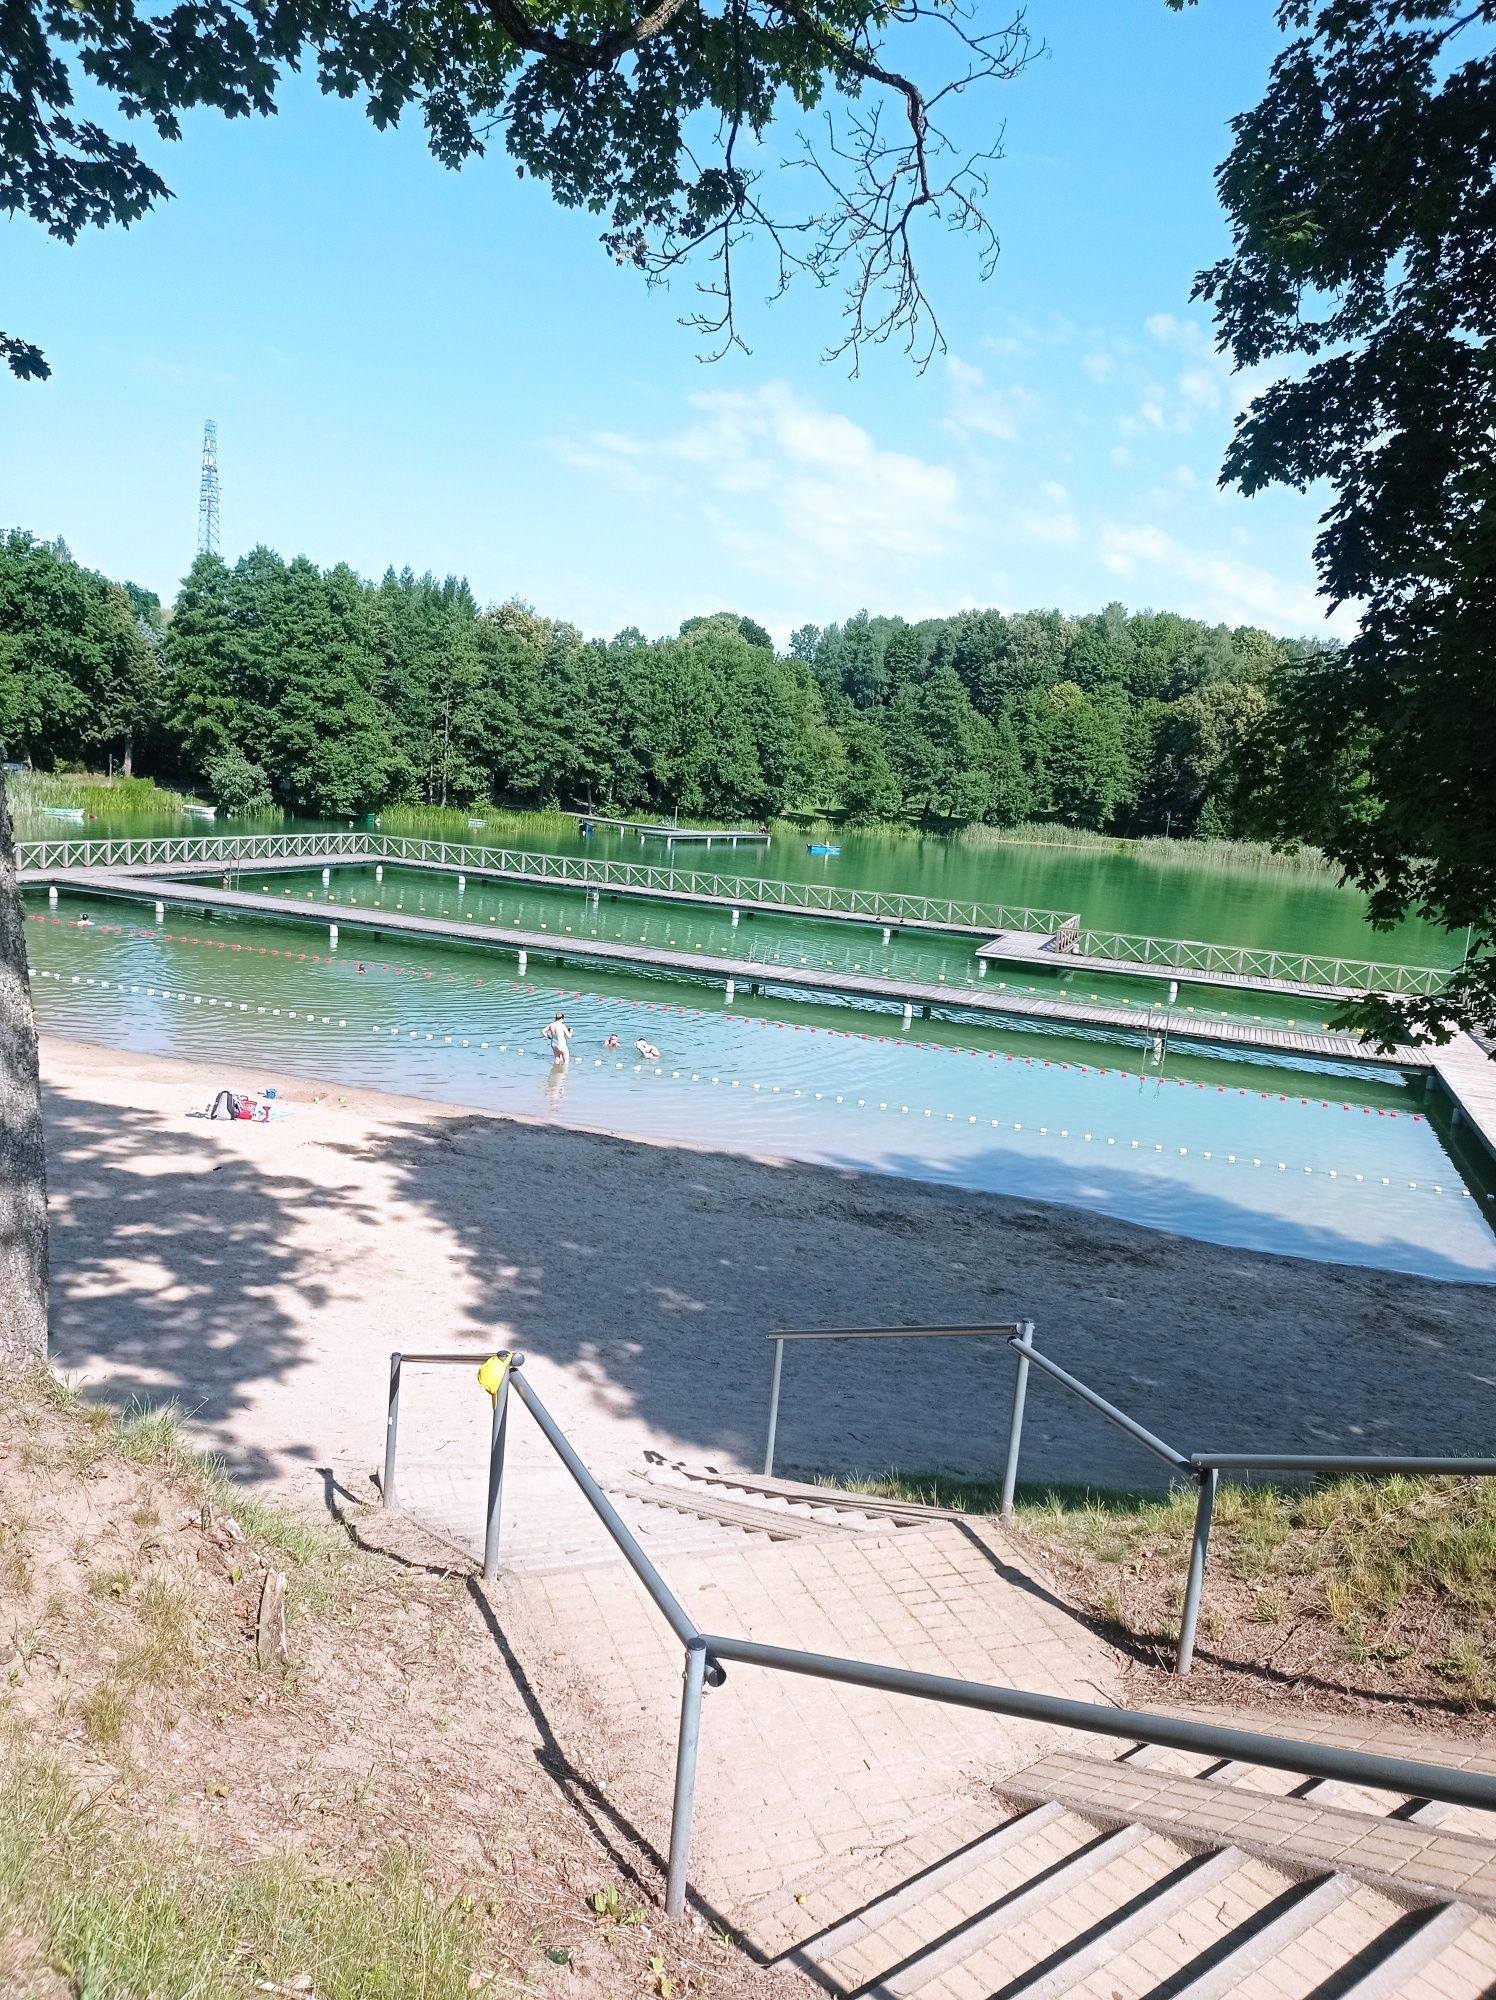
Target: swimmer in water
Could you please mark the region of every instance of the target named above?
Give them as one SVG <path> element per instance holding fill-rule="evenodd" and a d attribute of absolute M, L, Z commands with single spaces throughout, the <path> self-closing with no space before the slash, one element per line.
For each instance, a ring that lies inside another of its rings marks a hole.
<path fill-rule="evenodd" d="M 617 1034 L 610 1034 L 606 1039 L 604 1045 L 605 1049 L 612 1050 L 616 1049 L 620 1047 L 620 1042 Z"/>
<path fill-rule="evenodd" d="M 642 1059 L 649 1062 L 660 1062 L 662 1053 L 653 1045 L 641 1037 L 635 1044 L 637 1052 Z"/>
<path fill-rule="evenodd" d="M 357 965 L 357 972 L 359 976 L 364 976 L 366 969 L 363 963 L 359 962 Z"/>
<path fill-rule="evenodd" d="M 554 1064 L 562 1069 L 569 1064 L 570 1056 L 569 1046 L 573 1031 L 566 1022 L 564 1013 L 558 1012 L 551 1023 L 542 1031 L 543 1038 L 551 1045 Z"/>

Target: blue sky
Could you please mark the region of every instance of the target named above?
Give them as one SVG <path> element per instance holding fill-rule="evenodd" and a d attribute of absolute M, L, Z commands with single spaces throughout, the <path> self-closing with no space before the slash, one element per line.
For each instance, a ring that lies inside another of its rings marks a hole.
<path fill-rule="evenodd" d="M 748 610 L 778 635 L 866 608 L 922 616 L 977 605 L 1094 610 L 1109 599 L 1294 633 L 1326 630 L 1309 556 L 1322 496 L 1220 494 L 1215 477 L 1244 384 L 1213 351 L 1207 315 L 1188 301 L 1192 274 L 1228 241 L 1212 183 L 1232 114 L 1258 99 L 1276 43 L 1271 0 L 1209 0 L 1180 16 L 1156 0 L 1033 0 L 1028 19 L 1048 54 L 961 114 L 967 133 L 1006 122 L 990 200 L 1003 254 L 984 285 L 969 246 L 932 233 L 923 248 L 950 349 L 921 377 L 896 350 L 869 354 L 857 379 L 820 357 L 837 335 L 838 296 L 806 290 L 766 307 L 762 274 L 746 291 L 750 352 L 708 366 L 679 318 L 692 304 L 688 283 L 655 293 L 605 258 L 592 219 L 560 211 L 498 151 L 454 176 L 428 158 L 418 125 L 380 136 L 356 109 L 296 82 L 272 122 L 193 117 L 162 168 L 177 197 L 135 227 L 60 246 L 22 220 L 5 225 L 5 325 L 42 343 L 56 372 L 45 386 L 0 384 L 0 522 L 64 537 L 82 561 L 170 594 L 193 556 L 202 419 L 219 422 L 225 554 L 260 543 L 378 575 L 389 563 L 465 573 L 483 602 L 518 597 L 589 632 L 670 631 L 694 611 Z"/>

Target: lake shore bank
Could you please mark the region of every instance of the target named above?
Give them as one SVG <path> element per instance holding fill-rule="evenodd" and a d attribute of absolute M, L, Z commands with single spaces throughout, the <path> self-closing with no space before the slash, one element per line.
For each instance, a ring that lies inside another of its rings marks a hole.
<path fill-rule="evenodd" d="M 642 1452 L 750 1468 L 761 1458 L 770 1333 L 775 1327 L 1036 1321 L 1040 1345 L 1179 1448 L 1476 1451 L 1488 1443 L 1481 1414 L 1496 1364 L 1489 1289 L 1223 1248 L 1060 1206 L 587 1132 L 219 1064 L 147 1056 L 43 1036 L 52 1225 L 53 1361 L 100 1394 L 180 1403 L 200 1439 L 236 1473 L 316 1502 L 330 1478 L 365 1491 L 382 1446 L 387 1359 L 392 1349 L 523 1347 L 534 1380 L 587 1458 L 605 1472 L 640 1466 Z M 779 1451 L 782 1470 L 989 1472 L 1001 1463 L 1012 1374 L 1007 1353 L 977 1342 L 800 1349 L 787 1372 Z M 1154 1461 L 1047 1385 L 1031 1395 L 1024 1477 L 1121 1487 L 1154 1484 Z M 268 1126 L 190 1120 L 220 1086 L 276 1086 L 289 1116 Z M 443 1421 L 478 1434 L 466 1380 L 440 1407 Z"/>

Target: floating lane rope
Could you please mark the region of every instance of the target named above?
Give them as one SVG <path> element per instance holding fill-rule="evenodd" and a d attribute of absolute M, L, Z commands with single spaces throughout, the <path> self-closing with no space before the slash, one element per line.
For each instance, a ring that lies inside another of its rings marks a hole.
<path fill-rule="evenodd" d="M 1016 1120 L 1004 1120 L 870 1098 L 692 1070 L 595 1057 L 591 1068 L 630 1071 L 707 1087 L 748 1088 L 750 1093 L 868 1110 L 895 1117 L 917 1117 L 1064 1142 L 1116 1148 L 1145 1155 L 1191 1158 L 1210 1164 L 1312 1176 L 1352 1186 L 1397 1188 L 1412 1192 L 1474 1200 L 1473 1192 L 1461 1182 L 1409 1181 L 1339 1169 L 1290 1164 L 1285 1161 L 1210 1148 L 1191 1147 Z M 237 1013 L 296 1021 L 307 1027 L 351 1028 L 347 1018 L 152 985 L 33 968 L 30 977 L 63 985 L 86 987 Z M 493 1040 L 402 1025 L 373 1024 L 366 1032 L 373 1036 L 483 1053 L 533 1057 L 542 1053 L 525 1043 Z M 354 1023 L 351 1030 L 362 1038 L 366 1031 Z"/>
<path fill-rule="evenodd" d="M 1094 1078 L 1126 1083 L 1151 1083 L 1158 1089 L 1172 1088 L 1246 1097 L 1291 1104 L 1295 1094 L 1257 1090 L 1181 1077 L 1152 1076 L 1119 1068 L 977 1048 L 964 1044 L 942 1043 L 819 1024 L 792 1023 L 713 1009 L 710 1015 L 741 1026 L 825 1036 L 995 1062 L 1019 1063 L 1026 1067 L 1051 1067 Z M 183 943 L 334 968 L 353 976 L 353 968 L 345 958 L 177 934 L 92 923 L 80 927 L 155 941 Z M 665 1002 L 586 993 L 577 988 L 547 988 L 556 998 L 587 1004 L 655 1011 L 690 1018 L 707 1018 L 707 1010 Z M 1298 1106 L 1395 1119 L 1402 1117 L 1424 1123 L 1424 1114 L 1298 1095 Z M 535 993 L 542 990 L 536 983 L 519 980 L 464 978 L 449 973 L 441 983 Z M 434 980 L 432 971 L 371 959 L 367 963 L 376 970 L 417 979 Z M 27 921 L 71 924 L 75 921 L 31 916 Z"/>
<path fill-rule="evenodd" d="M 345 971 L 351 971 L 348 961 L 349 953 L 338 956 L 299 952 L 280 948 L 248 945 L 238 942 L 201 937 L 195 934 L 173 933 L 154 928 L 112 925 L 92 920 L 80 925 L 77 920 L 28 912 L 26 921 L 56 926 L 91 929 L 152 940 L 245 952 L 250 954 L 308 961 Z M 1041 986 L 1011 986 L 1005 981 L 989 982 L 992 990 L 1042 998 L 1085 999 L 1107 1005 L 1117 1005 L 1145 1010 L 1150 1016 L 1165 1004 L 1159 999 L 1129 995 L 1103 995 L 1092 993 L 1082 996 L 1063 983 Z M 1211 1010 L 1197 1009 L 1194 1005 L 1176 1006 L 1171 1011 L 1175 1017 L 1185 1014 L 1229 1020 L 1235 1018 L 1261 1025 L 1265 1017 L 1258 1015 L 1234 1015 L 1227 1009 Z M 1274 1025 L 1303 1032 L 1331 1032 L 1330 1023 L 1299 1022 L 1296 1017 L 1276 1016 L 1271 1018 Z M 825 959 L 824 969 L 876 973 L 882 976 L 896 977 L 902 968 L 884 965 L 875 969 L 855 962 L 850 968 L 845 964 Z M 754 954 L 750 946 L 746 953 L 747 962 L 766 967 L 790 962 L 806 967 L 810 963 L 805 957 L 789 962 L 779 954 Z M 379 962 L 377 969 L 408 977 L 433 979 L 435 975 L 423 969 Z M 446 983 L 482 986 L 486 983 L 481 977 L 448 973 L 444 976 Z M 968 974 L 962 983 L 974 991 L 980 990 L 985 982 Z M 714 947 L 724 955 L 730 950 L 741 959 L 746 954 L 738 945 Z M 633 942 L 632 935 L 627 940 L 620 935 L 605 940 L 613 942 Z M 946 974 L 942 972 L 936 975 L 936 983 L 946 983 Z M 648 944 L 647 934 L 640 934 L 637 941 Z M 337 904 L 337 898 L 319 899 Z M 568 926 L 564 935 L 576 935 Z M 585 934 L 592 936 L 600 935 L 594 930 Z M 359 907 L 355 902 L 348 907 Z M 490 916 L 488 922 L 497 921 Z"/>

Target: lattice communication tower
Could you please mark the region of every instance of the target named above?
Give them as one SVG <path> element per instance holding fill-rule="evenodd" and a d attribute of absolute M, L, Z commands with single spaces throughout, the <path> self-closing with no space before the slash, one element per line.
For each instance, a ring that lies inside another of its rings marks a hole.
<path fill-rule="evenodd" d="M 219 552 L 220 536 L 219 516 L 220 498 L 216 421 L 208 418 L 204 426 L 198 518 L 197 548 L 198 554 Z"/>

